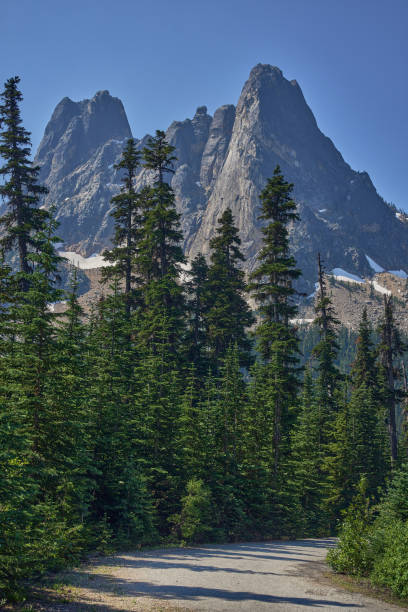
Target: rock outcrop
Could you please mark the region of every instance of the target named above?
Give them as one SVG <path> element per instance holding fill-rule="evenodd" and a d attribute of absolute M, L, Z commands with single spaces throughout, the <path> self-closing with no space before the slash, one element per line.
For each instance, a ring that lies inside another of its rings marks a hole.
<path fill-rule="evenodd" d="M 98 252 L 109 244 L 112 233 L 113 224 L 109 214 L 111 197 L 117 194 L 120 188 L 120 177 L 114 169 L 114 164 L 119 160 L 126 140 L 132 135 L 123 106 L 120 100 L 109 95 L 108 91 L 100 91 L 90 100 L 85 100 L 77 103 L 65 98 L 58 104 L 48 124 L 34 161 L 41 166 L 39 180 L 47 185 L 49 192 L 45 200 L 45 206 L 57 205 L 57 218 L 60 223 L 59 234 L 69 248 L 65 249 L 89 255 Z"/>
<path fill-rule="evenodd" d="M 408 270 L 408 225 L 377 193 L 367 173 L 353 171 L 330 140 L 321 132 L 297 82 L 287 80 L 277 67 L 258 64 L 252 71 L 244 87 L 236 108 L 232 105 L 221 106 L 211 118 L 204 105 L 198 108 L 193 119 L 173 122 L 167 131 L 167 138 L 176 148 L 177 161 L 172 182 L 182 220 L 185 253 L 191 257 L 200 252 L 208 254 L 210 241 L 220 215 L 227 206 L 231 208 L 240 231 L 247 269 L 253 269 L 261 242 L 259 216 L 259 194 L 278 163 L 287 179 L 295 184 L 294 197 L 298 203 L 301 220 L 291 230 L 292 248 L 304 275 L 300 285 L 306 290 L 311 289 L 316 273 L 316 252 L 320 251 L 328 269 L 339 267 L 362 276 L 373 275 L 366 255 L 388 270 Z M 40 179 L 51 189 L 45 204 L 55 203 L 65 250 L 88 256 L 108 246 L 112 231 L 109 200 L 120 189 L 120 177 L 113 167 L 131 133 L 122 104 L 106 92 L 99 92 L 93 99 L 76 103 L 66 98 L 56 107 L 35 159 L 42 167 Z M 137 182 L 141 186 L 148 178 L 147 173 L 141 169 Z M 142 149 L 147 137 L 137 142 Z"/>

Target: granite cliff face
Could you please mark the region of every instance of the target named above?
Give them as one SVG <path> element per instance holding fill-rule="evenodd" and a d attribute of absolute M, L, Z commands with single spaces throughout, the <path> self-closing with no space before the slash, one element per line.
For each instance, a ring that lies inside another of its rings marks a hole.
<path fill-rule="evenodd" d="M 127 139 L 131 137 L 131 132 L 123 106 L 119 99 L 111 97 L 107 91 L 100 91 L 91 99 L 75 103 L 66 97 L 58 104 L 48 124 L 36 155 L 35 162 L 41 166 L 39 180 L 49 186 L 49 193 L 44 201 L 46 206 L 57 205 L 57 218 L 60 223 L 59 233 L 70 250 L 88 254 L 99 251 L 109 244 L 113 225 L 109 215 L 111 197 L 117 194 L 120 188 L 120 178 L 112 166 L 119 160 Z"/>
<path fill-rule="evenodd" d="M 230 206 L 239 228 L 248 269 L 253 268 L 261 242 L 259 221 L 259 195 L 277 163 L 287 179 L 295 184 L 294 196 L 299 205 L 301 221 L 292 228 L 291 239 L 295 256 L 304 273 L 303 288 L 308 289 L 315 280 L 316 254 L 319 249 L 329 269 L 338 267 L 366 277 L 372 273 L 366 254 L 387 270 L 408 269 L 408 226 L 378 195 L 367 173 L 354 172 L 337 150 L 331 140 L 322 134 L 297 82 L 286 80 L 278 68 L 259 64 L 252 71 L 242 91 L 237 107 L 231 105 L 221 106 L 211 118 L 204 106 L 198 108 L 193 119 L 173 122 L 167 131 L 168 140 L 176 147 L 177 162 L 172 182 L 182 220 L 186 255 L 193 256 L 199 252 L 208 253 L 210 241 L 222 210 Z M 42 166 L 40 179 L 51 189 L 45 205 L 56 203 L 61 224 L 59 232 L 65 242 L 65 248 L 88 256 L 108 246 L 112 230 L 110 199 L 119 189 L 120 178 L 112 166 L 119 158 L 125 141 L 131 134 L 122 103 L 105 92 L 99 92 L 93 99 L 75 103 L 66 98 L 58 105 L 46 129 L 35 160 Z M 141 186 L 149 177 L 142 169 L 137 180 Z M 146 137 L 137 142 L 139 147 L 144 146 Z"/>

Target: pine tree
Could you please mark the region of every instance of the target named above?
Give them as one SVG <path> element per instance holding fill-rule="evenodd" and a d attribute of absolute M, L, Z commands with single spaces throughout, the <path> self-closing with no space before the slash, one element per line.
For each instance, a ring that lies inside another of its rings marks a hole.
<path fill-rule="evenodd" d="M 210 303 L 205 317 L 207 328 L 210 357 L 213 366 L 216 372 L 226 355 L 228 348 L 237 344 L 239 351 L 241 366 L 249 366 L 251 362 L 251 343 L 245 331 L 254 323 L 254 318 L 245 298 L 246 286 L 244 280 L 244 274 L 237 265 L 245 259 L 239 248 L 241 242 L 239 238 L 237 229 L 234 225 L 231 209 L 227 208 L 219 219 L 215 237 L 210 241 L 211 253 L 211 264 L 208 271 L 208 292 L 210 296 Z"/>
<path fill-rule="evenodd" d="M 111 202 L 114 207 L 112 215 L 115 220 L 115 233 L 113 241 L 114 249 L 104 252 L 104 258 L 114 264 L 112 267 L 104 267 L 103 272 L 105 281 L 114 277 L 123 281 L 127 317 L 130 317 L 131 305 L 135 303 L 134 289 L 137 280 L 134 261 L 138 251 L 138 243 L 140 239 L 140 227 L 142 219 L 142 198 L 136 193 L 134 185 L 136 173 L 140 163 L 140 153 L 136 148 L 136 141 L 130 137 L 122 154 L 122 158 L 119 163 L 114 166 L 116 170 L 124 170 L 122 181 L 123 185 L 120 194 L 112 198 Z"/>
<path fill-rule="evenodd" d="M 295 331 L 289 320 L 296 314 L 297 308 L 293 301 L 296 292 L 291 283 L 300 276 L 300 272 L 296 267 L 296 263 L 289 251 L 288 225 L 298 219 L 295 202 L 291 198 L 293 185 L 285 181 L 278 165 L 261 194 L 262 213 L 259 218 L 266 223 L 262 228 L 263 238 L 263 246 L 258 256 L 259 265 L 251 275 L 251 289 L 254 297 L 259 305 L 260 321 L 256 330 L 259 351 L 266 365 L 265 378 L 270 385 L 268 402 L 273 406 L 272 413 L 274 433 L 271 443 L 274 457 L 274 471 L 277 476 L 281 457 L 282 444 L 286 444 L 291 419 L 290 412 L 294 404 L 298 385 L 298 340 Z"/>
<path fill-rule="evenodd" d="M 27 275 L 31 270 L 32 266 L 29 259 L 29 253 L 34 251 L 39 247 L 36 236 L 41 231 L 48 214 L 45 210 L 39 210 L 38 205 L 41 195 L 47 193 L 47 189 L 37 183 L 39 167 L 33 166 L 29 158 L 31 146 L 30 134 L 22 125 L 19 104 L 22 100 L 22 95 L 18 88 L 20 80 L 17 76 L 6 81 L 4 90 L 1 94 L 2 102 L 0 106 L 0 156 L 5 160 L 5 164 L 0 168 L 0 175 L 3 179 L 0 189 L 0 194 L 6 203 L 7 211 L 0 219 L 0 227 L 3 233 L 0 243 L 3 252 L 9 252 L 17 246 L 19 266 L 20 271 Z M 28 290 L 28 279 L 25 275 L 20 278 L 23 290 Z"/>

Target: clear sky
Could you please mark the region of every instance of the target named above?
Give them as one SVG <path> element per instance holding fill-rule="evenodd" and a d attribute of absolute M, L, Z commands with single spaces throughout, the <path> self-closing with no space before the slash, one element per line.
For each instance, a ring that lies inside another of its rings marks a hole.
<path fill-rule="evenodd" d="M 91 97 L 99 90 L 106 89 L 123 101 L 134 136 L 139 137 L 156 129 L 165 129 L 172 120 L 182 120 L 193 115 L 197 106 L 206 105 L 212 114 L 219 105 L 236 102 L 251 68 L 259 62 L 272 64 L 281 68 L 286 78 L 298 81 L 322 131 L 333 140 L 347 162 L 355 169 L 368 171 L 379 193 L 387 200 L 408 211 L 407 143 L 408 139 L 408 0 L 153 0 L 0 0 L 2 26 L 0 37 L 0 82 L 19 74 L 24 97 L 23 118 L 25 127 L 31 131 L 34 148 L 38 145 L 47 122 L 56 104 L 65 96 L 78 100 Z"/>

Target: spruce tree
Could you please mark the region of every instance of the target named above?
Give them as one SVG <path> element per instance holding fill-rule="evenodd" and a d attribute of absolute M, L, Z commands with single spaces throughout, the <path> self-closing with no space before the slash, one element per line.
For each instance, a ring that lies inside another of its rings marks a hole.
<path fill-rule="evenodd" d="M 381 382 L 381 387 L 380 391 L 382 399 L 387 411 L 387 420 L 391 460 L 391 465 L 393 469 L 396 464 L 398 456 L 398 444 L 396 418 L 396 406 L 403 396 L 402 390 L 397 388 L 396 379 L 400 374 L 398 371 L 397 360 L 403 353 L 406 345 L 402 342 L 398 328 L 394 321 L 393 304 L 392 296 L 384 295 L 384 312 L 383 319 L 379 327 L 380 343 L 379 349 L 381 366 L 380 374 Z"/>
<path fill-rule="evenodd" d="M 208 279 L 209 268 L 203 255 L 199 253 L 192 262 L 188 276 L 188 280 L 185 284 L 187 303 L 188 322 L 186 338 L 187 355 L 188 361 L 194 364 L 198 376 L 202 378 L 207 374 L 209 365 L 208 345 L 207 313 L 209 308 L 210 298 Z"/>
<path fill-rule="evenodd" d="M 338 408 L 338 399 L 339 385 L 341 378 L 339 371 L 335 363 L 338 351 L 337 332 L 338 321 L 335 316 L 331 300 L 328 294 L 324 270 L 319 253 L 318 258 L 318 294 L 315 306 L 316 316 L 313 323 L 319 329 L 319 340 L 313 349 L 312 355 L 316 362 L 317 377 L 316 392 L 320 414 L 319 418 L 321 431 L 320 438 L 322 446 L 328 451 L 328 445 L 332 438 L 333 432 L 333 426 Z"/>
<path fill-rule="evenodd" d="M 282 444 L 286 446 L 291 418 L 290 413 L 295 401 L 298 385 L 298 341 L 295 330 L 290 324 L 290 320 L 298 311 L 293 300 L 296 292 L 292 284 L 301 274 L 296 267 L 295 259 L 290 255 L 288 225 L 299 219 L 295 203 L 291 198 L 293 185 L 285 181 L 278 165 L 260 196 L 262 212 L 259 218 L 265 223 L 262 228 L 263 238 L 263 246 L 258 256 L 258 266 L 251 275 L 251 290 L 256 301 L 259 305 L 260 321 L 256 330 L 259 351 L 266 366 L 265 377 L 269 385 L 269 395 L 268 402 L 271 406 L 274 432 L 271 442 L 274 458 L 274 473 L 278 474 L 282 448 Z"/>
<path fill-rule="evenodd" d="M 376 362 L 376 353 L 372 337 L 373 332 L 372 327 L 368 319 L 367 311 L 366 307 L 364 307 L 361 319 L 359 324 L 359 328 L 357 340 L 357 347 L 355 359 L 352 365 L 351 376 L 353 387 L 358 389 L 363 383 L 374 390 L 377 386 L 378 382 L 378 370 Z"/>
<path fill-rule="evenodd" d="M 143 150 L 145 166 L 153 172 L 155 182 L 146 194 L 145 210 L 139 254 L 137 260 L 142 278 L 143 318 L 140 336 L 141 342 L 147 346 L 151 343 L 157 349 L 156 340 L 161 336 L 163 329 L 163 318 L 169 334 L 169 347 L 175 355 L 185 328 L 185 306 L 183 289 L 180 282 L 181 266 L 185 261 L 181 245 L 182 237 L 180 226 L 180 215 L 176 212 L 174 191 L 165 180 L 165 175 L 171 173 L 175 158 L 172 154 L 175 149 L 166 141 L 164 132 L 157 131 L 155 137 L 149 139 L 147 145 Z"/>
<path fill-rule="evenodd" d="M 8 253 L 16 247 L 18 252 L 19 270 L 27 275 L 32 268 L 28 255 L 39 247 L 36 237 L 42 228 L 48 213 L 38 208 L 40 197 L 48 191 L 37 183 L 39 167 L 33 166 L 29 158 L 31 147 L 30 134 L 22 125 L 19 105 L 23 98 L 18 86 L 21 79 L 17 76 L 7 80 L 1 95 L 2 102 L 0 106 L 0 155 L 6 163 L 0 168 L 0 176 L 3 180 L 0 186 L 0 196 L 4 199 L 6 206 L 6 212 L 0 219 L 0 227 L 2 231 L 0 245 L 4 253 Z M 20 281 L 25 291 L 28 287 L 28 280 L 27 276 L 22 276 Z"/>
<path fill-rule="evenodd" d="M 115 277 L 119 278 L 124 284 L 124 294 L 126 306 L 126 316 L 130 317 L 131 306 L 136 302 L 134 292 L 136 280 L 135 259 L 138 249 L 138 243 L 140 239 L 140 227 L 142 219 L 141 198 L 136 192 L 134 184 L 137 170 L 140 163 L 140 153 L 136 148 L 136 141 L 130 137 L 122 154 L 122 158 L 119 163 L 114 166 L 116 170 L 124 171 L 121 193 L 113 197 L 111 201 L 114 207 L 112 215 L 115 220 L 115 232 L 113 241 L 114 249 L 104 252 L 104 258 L 114 264 L 112 267 L 104 267 L 103 274 L 106 281 Z"/>
<path fill-rule="evenodd" d="M 111 288 L 111 295 L 100 301 L 90 335 L 90 365 L 92 377 L 90 383 L 89 402 L 93 415 L 94 457 L 93 461 L 96 485 L 91 508 L 93 522 L 101 526 L 106 525 L 117 545 L 134 545 L 150 542 L 154 536 L 153 521 L 154 511 L 145 480 L 138 441 L 142 435 L 141 428 L 141 414 L 136 403 L 139 393 L 135 371 L 139 362 L 137 351 L 130 338 L 130 324 L 118 279 L 114 279 Z"/>
<path fill-rule="evenodd" d="M 329 528 L 324 506 L 324 500 L 328 494 L 330 486 L 324 468 L 325 449 L 322 444 L 322 432 L 321 413 L 311 369 L 307 367 L 305 373 L 300 401 L 300 409 L 298 418 L 292 434 L 292 456 L 295 479 L 299 490 L 302 509 L 303 528 L 307 534 L 314 536 L 328 534 Z"/>
<path fill-rule="evenodd" d="M 244 272 L 237 267 L 244 259 L 239 247 L 241 242 L 236 228 L 233 223 L 231 208 L 227 208 L 219 219 L 215 237 L 209 242 L 212 250 L 210 259 L 211 263 L 208 272 L 208 290 L 210 302 L 205 318 L 207 326 L 210 360 L 216 372 L 226 355 L 228 348 L 237 345 L 239 352 L 241 366 L 249 366 L 251 362 L 251 344 L 246 331 L 254 323 L 254 318 L 245 298 L 246 286 L 244 280 Z"/>

